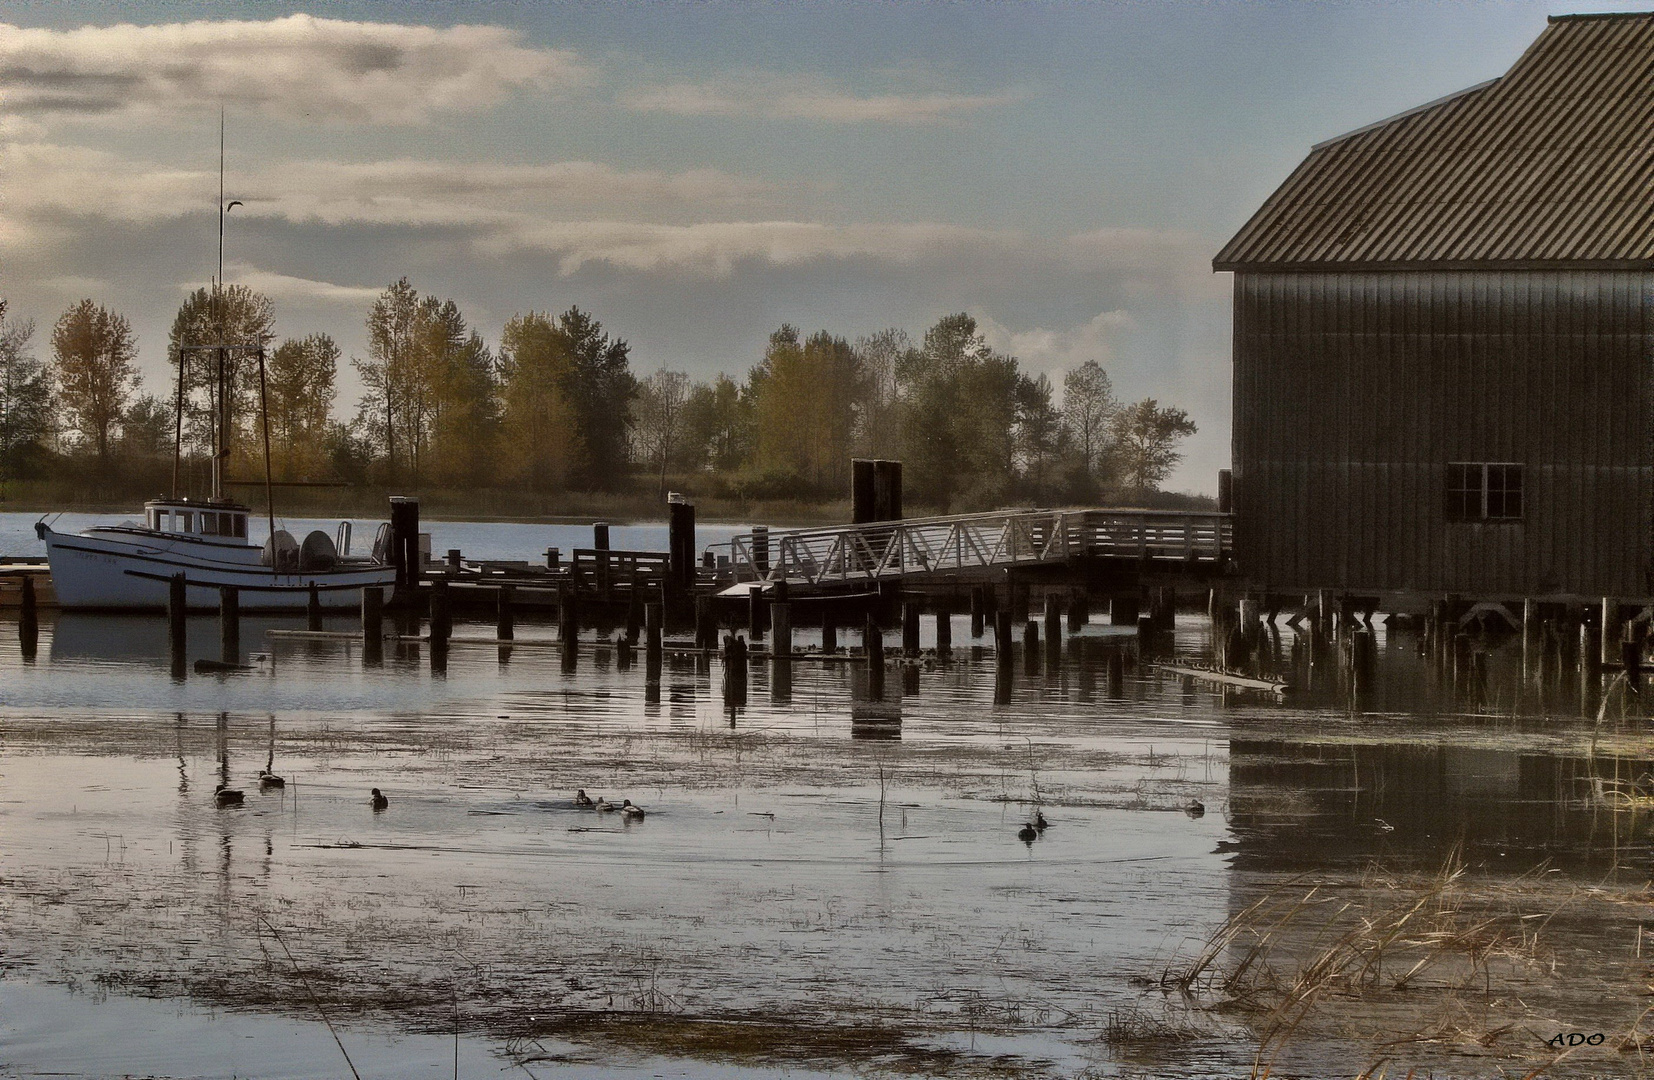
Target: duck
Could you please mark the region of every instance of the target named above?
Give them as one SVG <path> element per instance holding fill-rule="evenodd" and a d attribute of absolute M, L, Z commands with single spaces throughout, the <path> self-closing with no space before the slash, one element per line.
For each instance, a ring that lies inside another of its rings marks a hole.
<path fill-rule="evenodd" d="M 371 799 L 372 809 L 376 812 L 384 811 L 388 806 L 388 798 L 377 788 L 371 789 Z"/>
<path fill-rule="evenodd" d="M 1034 825 L 1030 824 L 1024 824 L 1020 829 L 1017 835 L 1019 840 L 1030 845 L 1039 838 L 1039 834 Z"/>
<path fill-rule="evenodd" d="M 628 820 L 642 820 L 645 816 L 645 812 L 642 808 L 631 803 L 629 799 L 624 799 L 620 809 L 624 817 Z"/>
<path fill-rule="evenodd" d="M 1036 807 L 1036 811 L 1031 824 L 1038 832 L 1043 833 L 1044 830 L 1049 827 L 1050 823 L 1044 816 L 1040 809 Z"/>
<path fill-rule="evenodd" d="M 620 807 L 602 797 L 598 797 L 593 808 L 599 812 L 612 812 L 620 809 Z"/>
<path fill-rule="evenodd" d="M 578 789 L 574 797 L 573 802 L 576 807 L 582 809 L 588 809 L 594 807 L 594 802 L 584 789 Z"/>
<path fill-rule="evenodd" d="M 219 784 L 215 790 L 214 795 L 215 805 L 220 808 L 244 805 L 244 792 L 237 789 L 230 789 L 224 784 Z"/>
<path fill-rule="evenodd" d="M 258 776 L 259 783 L 261 788 L 285 788 L 285 783 L 284 778 L 267 770 L 261 770 Z"/>
<path fill-rule="evenodd" d="M 1206 809 L 1203 803 L 1198 799 L 1194 799 L 1185 805 L 1184 811 L 1189 818 L 1194 819 L 1202 817 Z"/>

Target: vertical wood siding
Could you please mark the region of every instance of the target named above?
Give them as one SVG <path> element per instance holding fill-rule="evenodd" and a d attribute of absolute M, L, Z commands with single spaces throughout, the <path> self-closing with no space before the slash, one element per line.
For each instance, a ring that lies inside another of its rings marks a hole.
<path fill-rule="evenodd" d="M 1632 271 L 1422 271 L 1359 273 L 1237 273 L 1234 294 L 1234 450 L 1235 548 L 1241 571 L 1258 588 L 1290 590 L 1319 588 L 1524 596 L 1555 594 L 1638 596 L 1650 594 L 1651 531 L 1654 527 L 1654 457 L 1651 453 L 1650 274 Z M 1523 463 L 1525 516 L 1514 523 L 1448 523 L 1444 505 L 1445 465 L 1454 461 Z"/>

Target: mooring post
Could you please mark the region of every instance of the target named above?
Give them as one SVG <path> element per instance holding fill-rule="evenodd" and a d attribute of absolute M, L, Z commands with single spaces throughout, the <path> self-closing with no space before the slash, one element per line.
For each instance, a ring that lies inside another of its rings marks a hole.
<path fill-rule="evenodd" d="M 1118 592 L 1111 597 L 1110 606 L 1110 624 L 1118 626 L 1138 626 L 1140 610 L 1139 597 L 1134 593 L 1130 594 Z"/>
<path fill-rule="evenodd" d="M 366 587 L 362 590 L 361 603 L 361 617 L 364 663 L 372 667 L 382 662 L 383 636 L 382 632 L 383 608 L 383 589 L 376 587 Z"/>
<path fill-rule="evenodd" d="M 763 639 L 765 615 L 763 590 L 760 585 L 755 584 L 749 587 L 748 596 L 748 628 L 751 639 L 756 642 Z"/>
<path fill-rule="evenodd" d="M 644 621 L 646 681 L 658 682 L 661 676 L 663 647 L 662 643 L 664 616 L 663 606 L 659 603 L 648 603 L 644 609 Z"/>
<path fill-rule="evenodd" d="M 1533 676 L 1536 644 L 1535 638 L 1538 621 L 1538 604 L 1533 598 L 1524 598 L 1522 612 L 1522 673 L 1524 680 L 1531 680 Z"/>
<path fill-rule="evenodd" d="M 884 649 L 882 629 L 876 617 L 871 613 L 866 616 L 863 632 L 863 641 L 867 664 L 869 695 L 872 700 L 883 700 L 885 671 L 884 666 Z"/>
<path fill-rule="evenodd" d="M 439 641 L 445 648 L 452 628 L 449 590 L 447 580 L 438 577 L 431 583 L 430 600 L 431 613 L 429 637 L 434 647 Z"/>
<path fill-rule="evenodd" d="M 1077 589 L 1070 593 L 1067 615 L 1067 630 L 1070 635 L 1078 635 L 1089 622 L 1089 608 L 1086 594 L 1083 589 Z"/>
<path fill-rule="evenodd" d="M 1594 678 L 1599 677 L 1602 669 L 1600 657 L 1600 645 L 1597 628 L 1593 627 L 1588 620 L 1582 620 L 1579 627 L 1580 668 L 1583 676 Z"/>
<path fill-rule="evenodd" d="M 779 580 L 773 584 L 774 593 L 769 608 L 769 621 L 772 640 L 771 647 L 773 656 L 790 658 L 792 647 L 792 630 L 790 616 L 790 600 L 788 583 L 784 580 Z"/>
<path fill-rule="evenodd" d="M 1622 669 L 1625 675 L 1627 687 L 1633 692 L 1640 692 L 1642 648 L 1634 623 L 1625 622 L 1620 645 Z"/>
<path fill-rule="evenodd" d="M 1039 623 L 1031 618 L 1025 621 L 1023 640 L 1024 664 L 1026 674 L 1031 676 L 1039 674 L 1041 653 L 1040 646 L 1040 634 Z"/>
<path fill-rule="evenodd" d="M 501 640 L 514 640 L 514 587 L 509 584 L 502 584 L 497 590 L 497 638 Z"/>
<path fill-rule="evenodd" d="M 985 591 L 982 586 L 975 586 L 970 591 L 970 632 L 973 639 L 979 639 L 983 636 L 986 606 Z"/>
<path fill-rule="evenodd" d="M 187 613 L 187 592 L 184 573 L 176 573 L 169 578 L 168 609 L 169 641 L 173 677 L 183 677 L 186 671 L 187 643 L 186 619 Z"/>
<path fill-rule="evenodd" d="M 19 624 L 20 636 L 26 640 L 34 638 L 38 631 L 37 596 L 33 574 L 23 573 L 21 581 L 20 609 Z"/>
<path fill-rule="evenodd" d="M 1363 628 L 1355 631 L 1351 637 L 1351 669 L 1353 690 L 1358 695 L 1364 695 L 1371 690 L 1376 659 L 1376 640 L 1372 630 Z"/>
<path fill-rule="evenodd" d="M 1151 613 L 1144 613 L 1139 615 L 1137 623 L 1139 654 L 1146 656 L 1153 655 L 1155 651 L 1155 621 Z"/>
<path fill-rule="evenodd" d="M 716 647 L 716 630 L 712 623 L 709 610 L 711 603 L 711 597 L 698 595 L 694 602 L 694 617 L 695 645 L 698 650 L 707 651 Z"/>
<path fill-rule="evenodd" d="M 641 629 L 643 600 L 640 591 L 641 586 L 636 574 L 634 572 L 629 583 L 627 611 L 625 625 L 625 639 L 628 645 L 634 645 L 638 642 Z M 705 597 L 697 597 L 696 602 L 697 617 L 698 617 Z"/>
<path fill-rule="evenodd" d="M 921 605 L 916 601 L 909 601 L 902 604 L 902 629 L 903 655 L 909 657 L 917 657 L 920 652 L 920 631 Z"/>
<path fill-rule="evenodd" d="M 936 602 L 934 614 L 937 656 L 944 658 L 950 656 L 952 651 L 952 633 L 951 628 L 952 600 L 944 597 Z"/>
<path fill-rule="evenodd" d="M 835 654 L 838 649 L 837 635 L 838 629 L 837 618 L 830 606 L 824 606 L 821 621 L 822 653 L 829 655 Z"/>
<path fill-rule="evenodd" d="M 320 601 L 318 584 L 313 580 L 308 583 L 306 611 L 308 630 L 314 632 L 322 630 L 322 611 Z"/>
<path fill-rule="evenodd" d="M 995 656 L 997 666 L 1006 672 L 1012 668 L 1014 661 L 1014 646 L 1012 634 L 1012 618 L 1009 610 L 997 610 L 994 614 Z"/>
<path fill-rule="evenodd" d="M 1063 605 L 1056 592 L 1046 594 L 1044 610 L 1044 631 L 1048 651 L 1054 648 L 1060 652 L 1063 630 Z"/>
<path fill-rule="evenodd" d="M 610 550 L 610 524 L 605 521 L 593 522 L 593 549 L 601 551 Z"/>
<path fill-rule="evenodd" d="M 669 561 L 669 578 L 676 589 L 687 590 L 694 586 L 697 573 L 697 562 L 695 554 L 695 507 L 680 494 L 673 492 L 668 495 Z"/>
<path fill-rule="evenodd" d="M 221 664 L 230 665 L 238 665 L 240 661 L 240 627 L 239 590 L 232 586 L 219 586 Z"/>
<path fill-rule="evenodd" d="M 411 594 L 420 576 L 419 555 L 419 499 L 397 496 L 390 499 L 391 560 L 396 570 L 394 591 L 399 595 Z"/>
<path fill-rule="evenodd" d="M 1600 616 L 1601 651 L 1600 656 L 1602 666 L 1607 667 L 1620 659 L 1618 652 L 1621 635 L 1618 603 L 1613 598 L 1603 597 L 1601 601 Z"/>
<path fill-rule="evenodd" d="M 462 568 L 462 553 L 461 549 L 448 549 L 446 555 L 447 570 L 451 573 L 459 573 Z"/>

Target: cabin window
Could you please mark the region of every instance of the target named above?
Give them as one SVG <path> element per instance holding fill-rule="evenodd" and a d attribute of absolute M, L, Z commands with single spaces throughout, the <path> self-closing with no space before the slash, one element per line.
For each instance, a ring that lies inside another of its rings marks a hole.
<path fill-rule="evenodd" d="M 1482 521 L 1514 521 L 1522 519 L 1524 510 L 1523 465 L 1514 463 L 1449 463 L 1446 474 L 1446 515 L 1449 521 L 1471 522 Z"/>
<path fill-rule="evenodd" d="M 189 533 L 194 531 L 193 522 L 193 512 L 189 511 L 177 511 L 178 528 L 178 532 Z"/>
<path fill-rule="evenodd" d="M 214 536 L 219 535 L 219 519 L 221 515 L 204 511 L 201 515 L 202 521 L 202 534 Z"/>
<path fill-rule="evenodd" d="M 233 535 L 237 538 L 246 538 L 247 532 L 247 518 L 243 515 L 238 514 L 232 515 L 233 529 Z"/>

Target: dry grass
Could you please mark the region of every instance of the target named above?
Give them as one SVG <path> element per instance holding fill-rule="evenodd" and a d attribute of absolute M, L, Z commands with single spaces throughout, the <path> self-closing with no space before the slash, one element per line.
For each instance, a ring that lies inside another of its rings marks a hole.
<path fill-rule="evenodd" d="M 1603 961 L 1603 939 L 1619 945 L 1617 931 L 1633 928 L 1624 916 L 1645 906 L 1648 890 L 1554 886 L 1543 865 L 1516 879 L 1473 881 L 1456 850 L 1432 876 L 1398 877 L 1372 872 L 1347 882 L 1294 879 L 1277 886 L 1231 916 L 1197 950 L 1165 968 L 1158 982 L 1192 1005 L 1240 1018 L 1258 1039 L 1252 1076 L 1268 1077 L 1295 1043 L 1358 1045 L 1369 1063 L 1362 1076 L 1385 1076 L 1398 1059 L 1431 1062 L 1504 1058 L 1532 1077 L 1548 1073 L 1569 1057 L 1545 1043 L 1558 1030 L 1611 1031 L 1605 1047 L 1641 1055 L 1654 1047 L 1642 1027 L 1654 1010 L 1642 1011 L 1652 970 L 1639 963 L 1617 972 Z M 1597 939 L 1590 950 L 1551 941 L 1554 924 L 1578 914 L 1571 938 L 1589 926 Z M 1591 981 L 1580 980 L 1582 966 L 1590 970 Z M 1616 1055 L 1616 1069 L 1631 1064 Z"/>

